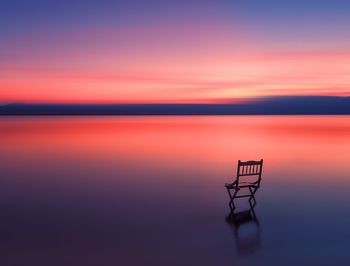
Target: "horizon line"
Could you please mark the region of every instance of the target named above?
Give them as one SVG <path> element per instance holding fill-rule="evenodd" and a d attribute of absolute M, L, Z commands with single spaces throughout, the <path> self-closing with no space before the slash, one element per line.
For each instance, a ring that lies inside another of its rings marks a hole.
<path fill-rule="evenodd" d="M 225 105 L 246 103 L 250 103 L 261 100 L 278 99 L 299 99 L 303 98 L 308 99 L 315 98 L 350 98 L 350 95 L 277 95 L 275 96 L 263 96 L 249 97 L 239 98 L 219 99 L 215 99 L 211 100 L 209 99 L 179 100 L 171 100 L 139 101 L 81 101 L 17 101 L 6 101 L 0 102 L 0 106 L 13 105 L 65 105 L 69 106 L 76 105 Z"/>
<path fill-rule="evenodd" d="M 63 104 L 9 104 L 0 106 L 0 115 L 226 115 L 263 114 L 350 114 L 350 97 L 328 96 L 292 96 L 290 97 L 267 97 L 254 100 L 237 103 L 162 103 L 153 104 L 151 103 L 127 104 L 71 104 L 67 103 Z"/>

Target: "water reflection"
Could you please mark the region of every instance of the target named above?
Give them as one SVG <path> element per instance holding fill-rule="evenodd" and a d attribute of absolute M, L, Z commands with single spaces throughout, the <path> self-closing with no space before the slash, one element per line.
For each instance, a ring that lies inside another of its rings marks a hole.
<path fill-rule="evenodd" d="M 251 204 L 249 209 L 235 213 L 231 212 L 227 215 L 226 220 L 233 232 L 235 239 L 236 246 L 238 254 L 247 254 L 252 253 L 259 249 L 261 245 L 261 235 L 260 224 L 254 210 L 254 206 Z"/>
<path fill-rule="evenodd" d="M 75 265 L 233 265 L 349 265 L 350 214 L 344 211 L 350 204 L 349 156 L 350 144 L 350 117 L 260 116 L 163 117 L 0 117 L 0 140 L 1 144 L 0 163 L 0 247 L 0 265 Z M 228 208 L 228 197 L 222 185 L 233 177 L 237 159 L 246 160 L 264 158 L 268 163 L 264 166 L 263 183 L 256 196 L 258 203 L 256 209 L 260 222 L 251 210 L 233 218 L 229 224 L 234 234 L 222 219 Z M 332 210 L 332 215 L 325 215 L 325 209 Z M 237 253 L 232 247 L 237 240 Z"/>

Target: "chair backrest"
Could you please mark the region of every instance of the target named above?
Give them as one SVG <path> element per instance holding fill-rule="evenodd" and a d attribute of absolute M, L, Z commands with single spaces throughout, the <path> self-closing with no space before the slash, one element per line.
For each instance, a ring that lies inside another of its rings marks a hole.
<path fill-rule="evenodd" d="M 243 162 L 239 160 L 238 162 L 237 173 L 237 181 L 239 182 L 240 177 L 252 177 L 256 176 L 257 178 L 255 182 L 260 182 L 262 173 L 263 163 L 263 159 L 259 160 L 261 161 L 249 161 Z"/>

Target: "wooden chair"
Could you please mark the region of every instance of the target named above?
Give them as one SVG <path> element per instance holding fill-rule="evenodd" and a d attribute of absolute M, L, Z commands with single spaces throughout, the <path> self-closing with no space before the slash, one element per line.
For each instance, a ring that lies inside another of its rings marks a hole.
<path fill-rule="evenodd" d="M 230 198 L 229 207 L 233 213 L 236 207 L 234 203 L 234 199 L 239 198 L 249 197 L 249 204 L 253 207 L 257 204 L 254 196 L 256 192 L 260 186 L 262 171 L 263 164 L 263 160 L 257 161 L 251 161 L 241 162 L 239 159 L 238 164 L 236 179 L 233 183 L 226 183 L 225 186 L 228 192 Z M 248 194 L 243 194 L 239 195 L 238 192 L 243 190 Z"/>

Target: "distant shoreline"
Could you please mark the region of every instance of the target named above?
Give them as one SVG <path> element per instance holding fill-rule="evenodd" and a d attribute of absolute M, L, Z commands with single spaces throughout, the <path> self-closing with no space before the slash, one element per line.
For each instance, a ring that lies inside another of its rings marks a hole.
<path fill-rule="evenodd" d="M 251 101 L 242 103 L 212 104 L 9 104 L 0 106 L 0 116 L 24 116 L 28 115 L 45 116 L 58 116 L 67 115 L 88 116 L 113 115 L 117 116 L 152 115 L 350 115 L 350 97 L 316 96 L 293 96 L 289 97 L 278 97 L 255 99 Z"/>

